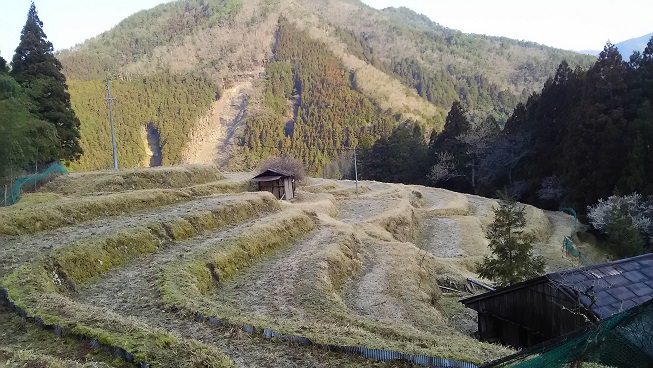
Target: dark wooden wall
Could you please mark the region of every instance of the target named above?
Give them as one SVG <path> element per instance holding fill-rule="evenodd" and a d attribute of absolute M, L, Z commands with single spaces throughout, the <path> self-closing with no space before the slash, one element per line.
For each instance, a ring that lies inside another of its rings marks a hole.
<path fill-rule="evenodd" d="M 278 199 L 282 199 L 289 200 L 294 198 L 294 183 L 291 177 L 284 177 L 274 181 L 263 181 L 259 182 L 259 191 L 267 191 L 272 193 Z"/>
<path fill-rule="evenodd" d="M 576 304 L 547 280 L 508 292 L 499 294 L 467 304 L 467 306 L 478 311 L 479 340 L 497 342 L 519 348 L 531 346 L 572 331 L 588 323 L 583 313 L 587 312 L 583 310 L 577 310 Z"/>

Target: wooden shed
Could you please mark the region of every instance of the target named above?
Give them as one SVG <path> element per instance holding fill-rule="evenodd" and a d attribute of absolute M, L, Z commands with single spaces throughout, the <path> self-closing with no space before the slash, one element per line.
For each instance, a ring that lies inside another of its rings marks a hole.
<path fill-rule="evenodd" d="M 646 255 L 549 274 L 501 289 L 461 300 L 464 305 L 478 312 L 478 332 L 480 340 L 500 343 L 518 348 L 528 347 L 568 333 L 578 328 L 606 318 L 653 299 L 653 254 Z"/>
<path fill-rule="evenodd" d="M 284 200 L 289 200 L 294 198 L 295 184 L 295 179 L 292 174 L 276 169 L 268 169 L 263 172 L 252 179 L 253 181 L 258 183 L 258 190 L 271 192 L 277 199 Z"/>

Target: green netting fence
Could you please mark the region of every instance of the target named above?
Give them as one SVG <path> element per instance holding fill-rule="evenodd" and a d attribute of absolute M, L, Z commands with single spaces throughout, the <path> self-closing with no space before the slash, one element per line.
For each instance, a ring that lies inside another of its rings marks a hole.
<path fill-rule="evenodd" d="M 560 211 L 568 212 L 574 216 L 574 222 L 569 236 L 565 236 L 563 244 L 563 250 L 566 254 L 574 257 L 578 259 L 583 266 L 594 264 L 595 262 L 577 249 L 573 244 L 573 239 L 575 232 L 577 221 L 577 215 L 576 211 L 572 208 L 561 208 Z"/>
<path fill-rule="evenodd" d="M 27 176 L 18 178 L 14 181 L 10 193 L 5 193 L 5 197 L 0 200 L 1 205 L 7 206 L 12 205 L 19 201 L 22 193 L 26 188 L 33 187 L 37 187 L 48 182 L 54 175 L 63 174 L 68 174 L 68 172 L 64 166 L 60 162 L 55 162 L 42 172 Z"/>
<path fill-rule="evenodd" d="M 649 368 L 653 367 L 653 299 L 648 302 L 581 329 L 575 332 L 527 349 L 505 358 L 486 364 L 481 367 L 499 367 L 540 368 L 583 367 L 608 367 Z"/>
<path fill-rule="evenodd" d="M 567 255 L 573 256 L 579 260 L 583 266 L 591 265 L 596 263 L 585 254 L 581 252 L 573 245 L 573 241 L 569 236 L 565 236 L 563 245 L 563 249 Z"/>

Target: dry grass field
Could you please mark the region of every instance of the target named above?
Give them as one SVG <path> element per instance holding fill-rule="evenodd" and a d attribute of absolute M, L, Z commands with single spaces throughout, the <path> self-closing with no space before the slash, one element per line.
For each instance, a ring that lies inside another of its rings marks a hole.
<path fill-rule="evenodd" d="M 0 307 L 0 366 L 95 367 L 121 367 L 143 362 L 162 367 L 404 367 L 411 363 L 374 361 L 343 352 L 333 352 L 320 346 L 356 346 L 480 363 L 512 353 L 508 348 L 479 342 L 471 336 L 475 328 L 474 314 L 456 301 L 465 293 L 444 293 L 440 285 L 468 292 L 466 278 L 477 278 L 474 265 L 489 252 L 483 230 L 492 220 L 494 200 L 433 188 L 361 181 L 357 197 L 354 182 L 310 178 L 298 186 L 296 199 L 280 203 L 271 194 L 252 192 L 248 174 L 223 174 L 210 167 L 192 166 L 170 168 L 72 174 L 60 177 L 34 194 L 26 194 L 18 205 L 0 209 L 0 284 L 11 304 Z M 528 207 L 529 230 L 537 236 L 536 252 L 546 257 L 549 271 L 575 267 L 575 261 L 561 253 L 562 237 L 570 232 L 573 217 Z M 313 345 L 284 341 L 282 334 L 308 337 Z M 595 252 L 590 245 L 580 245 L 587 253 Z"/>

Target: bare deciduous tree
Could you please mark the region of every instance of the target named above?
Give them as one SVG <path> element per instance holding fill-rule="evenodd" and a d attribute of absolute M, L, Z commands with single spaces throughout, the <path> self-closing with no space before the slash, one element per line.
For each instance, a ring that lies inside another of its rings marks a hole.
<path fill-rule="evenodd" d="M 262 162 L 259 166 L 259 173 L 269 169 L 275 169 L 280 170 L 293 175 L 296 180 L 300 181 L 304 179 L 306 174 L 304 173 L 306 172 L 304 167 L 300 160 L 288 155 L 284 155 L 280 157 L 272 157 L 268 158 Z"/>
<path fill-rule="evenodd" d="M 429 179 L 435 183 L 453 178 L 459 176 L 456 171 L 456 163 L 454 155 L 449 152 L 445 151 L 437 154 L 436 163 L 431 169 L 431 171 L 429 175 Z"/>
<path fill-rule="evenodd" d="M 470 182 L 476 193 L 478 193 L 477 176 L 478 169 L 481 159 L 492 145 L 500 130 L 496 122 L 492 119 L 487 119 L 481 123 L 472 127 L 470 130 L 458 136 L 457 140 L 465 146 L 465 152 L 467 160 L 466 165 L 470 170 L 469 175 Z"/>

